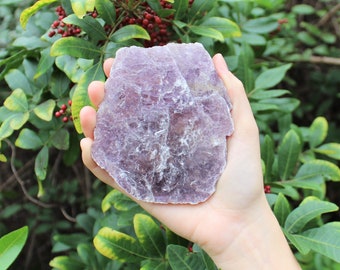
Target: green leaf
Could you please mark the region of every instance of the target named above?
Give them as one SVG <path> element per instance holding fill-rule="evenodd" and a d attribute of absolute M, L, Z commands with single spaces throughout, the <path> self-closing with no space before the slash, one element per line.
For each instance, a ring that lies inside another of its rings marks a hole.
<path fill-rule="evenodd" d="M 31 87 L 31 85 L 24 73 L 17 69 L 12 69 L 5 75 L 5 79 L 10 88 L 15 91 L 17 89 L 22 89 L 26 95 L 33 95 L 33 91 Z"/>
<path fill-rule="evenodd" d="M 290 242 L 301 254 L 305 255 L 309 253 L 311 249 L 310 245 L 302 240 L 301 241 L 300 235 L 296 234 L 294 234 L 287 232 L 284 228 L 282 229 L 286 237 Z"/>
<path fill-rule="evenodd" d="M 310 127 L 309 130 L 309 143 L 311 148 L 317 147 L 319 145 L 326 139 L 328 132 L 328 124 L 327 120 L 323 117 L 317 117 L 313 122 Z"/>
<path fill-rule="evenodd" d="M 286 134 L 283 139 L 282 142 L 279 147 L 278 154 L 278 168 L 281 180 L 288 180 L 288 179 L 291 175 L 295 169 L 300 155 L 302 146 L 301 143 L 300 139 L 298 135 L 294 130 L 289 130 Z"/>
<path fill-rule="evenodd" d="M 314 13 L 315 11 L 314 7 L 311 6 L 306 4 L 301 4 L 297 5 L 294 5 L 292 9 L 293 12 L 297 14 L 306 15 L 310 15 Z"/>
<path fill-rule="evenodd" d="M 98 13 L 101 18 L 109 25 L 113 25 L 115 24 L 116 16 L 116 12 L 115 7 L 111 1 L 109 0 L 95 0 L 95 6 Z"/>
<path fill-rule="evenodd" d="M 25 226 L 21 228 L 11 232 L 5 235 L 0 238 L 0 261 L 1 269 L 7 269 L 13 262 L 17 257 L 21 251 L 24 246 L 27 239 L 28 233 L 28 228 L 29 227 Z"/>
<path fill-rule="evenodd" d="M 37 79 L 44 74 L 50 70 L 51 70 L 52 67 L 54 63 L 55 59 L 54 57 L 51 57 L 50 52 L 50 47 L 47 48 L 41 51 L 41 58 L 40 58 L 36 73 L 34 76 L 34 79 Z"/>
<path fill-rule="evenodd" d="M 107 36 L 105 31 L 103 27 L 97 20 L 90 16 L 86 16 L 82 19 L 78 18 L 75 14 L 71 14 L 63 20 L 66 24 L 71 24 L 79 26 L 82 30 L 82 31 L 86 32 L 90 39 L 94 44 L 101 40 L 106 40 Z"/>
<path fill-rule="evenodd" d="M 28 109 L 28 104 L 25 92 L 21 89 L 20 88 L 14 90 L 9 97 L 8 96 L 4 102 L 4 106 L 9 110 L 17 112 L 26 112 Z"/>
<path fill-rule="evenodd" d="M 204 16 L 203 14 L 208 11 L 212 10 L 217 1 L 213 0 L 208 1 L 206 0 L 195 0 L 192 5 L 190 9 L 187 17 L 187 21 L 191 21 L 192 20 L 197 19 L 197 17 Z"/>
<path fill-rule="evenodd" d="M 72 37 L 66 37 L 58 40 L 52 45 L 51 50 L 51 56 L 56 56 L 67 55 L 79 58 L 90 59 L 95 59 L 100 57 L 101 51 L 92 42 L 80 38 Z"/>
<path fill-rule="evenodd" d="M 52 3 L 57 2 L 57 0 L 38 0 L 40 1 L 36 1 L 31 7 L 27 8 L 21 13 L 20 18 L 20 23 L 23 29 L 24 28 L 25 30 L 28 21 L 30 17 L 34 15 L 35 13 L 44 7 Z"/>
<path fill-rule="evenodd" d="M 33 112 L 41 119 L 45 121 L 51 121 L 53 116 L 53 111 L 55 107 L 55 101 L 51 99 L 48 100 L 40 104 L 33 109 Z"/>
<path fill-rule="evenodd" d="M 10 119 L 5 120 L 1 125 L 0 128 L 0 141 L 5 138 L 9 137 L 13 132 L 14 131 L 12 127 L 11 129 L 10 123 L 11 123 Z"/>
<path fill-rule="evenodd" d="M 315 176 L 314 178 L 306 179 L 308 180 L 303 180 L 295 179 L 287 181 L 284 182 L 284 185 L 288 185 L 297 188 L 313 190 L 318 192 L 323 189 L 324 180 L 322 176 Z"/>
<path fill-rule="evenodd" d="M 279 25 L 277 21 L 277 19 L 269 17 L 261 17 L 263 18 L 258 18 L 246 21 L 242 26 L 242 29 L 247 32 L 252 33 L 264 34 L 269 33 L 277 29 Z"/>
<path fill-rule="evenodd" d="M 39 152 L 35 160 L 35 164 L 34 169 L 36 175 L 39 181 L 41 181 L 45 179 L 46 177 L 48 164 L 49 156 L 49 150 L 47 146 L 44 146 Z"/>
<path fill-rule="evenodd" d="M 208 27 L 204 26 L 191 26 L 190 29 L 192 32 L 196 34 L 201 36 L 208 37 L 215 39 L 221 42 L 225 41 L 224 40 L 224 38 L 221 32 L 213 28 Z"/>
<path fill-rule="evenodd" d="M 179 20 L 183 18 L 185 15 L 188 9 L 189 5 L 189 1 L 187 0 L 178 0 L 174 2 L 173 7 L 176 11 L 175 16 L 175 20 Z"/>
<path fill-rule="evenodd" d="M 330 258 L 340 264 L 340 231 L 331 224 L 326 224 L 318 228 L 314 228 L 306 231 L 299 235 L 294 236 L 306 246 L 308 246 L 310 249 L 327 257 Z"/>
<path fill-rule="evenodd" d="M 150 40 L 150 37 L 147 31 L 142 27 L 138 25 L 128 25 L 121 28 L 115 32 L 114 33 L 111 37 L 110 40 L 114 42 L 123 42 L 132 39 L 141 39 Z"/>
<path fill-rule="evenodd" d="M 327 180 L 340 181 L 340 170 L 338 166 L 331 162 L 324 160 L 320 160 L 316 159 L 318 160 L 312 160 L 307 162 L 300 167 L 295 177 L 295 179 L 312 179 L 318 176 L 321 176 L 327 179 Z"/>
<path fill-rule="evenodd" d="M 283 227 L 285 223 L 287 216 L 290 214 L 291 210 L 290 205 L 286 197 L 281 193 L 279 193 L 274 206 L 274 213 L 280 225 Z"/>
<path fill-rule="evenodd" d="M 54 132 L 53 133 L 51 137 L 51 142 L 54 147 L 60 150 L 68 150 L 69 148 L 70 136 L 69 132 L 65 129 L 60 129 Z"/>
<path fill-rule="evenodd" d="M 133 221 L 134 225 L 134 229 L 139 242 L 143 248 L 150 257 L 160 257 L 160 258 L 164 257 L 165 252 L 166 248 L 164 238 L 160 226 L 155 223 L 153 219 L 149 216 L 144 214 L 136 214 Z"/>
<path fill-rule="evenodd" d="M 338 143 L 328 143 L 324 144 L 313 150 L 316 152 L 320 154 L 322 154 L 337 160 L 340 160 L 340 144 Z"/>
<path fill-rule="evenodd" d="M 251 90 L 253 90 L 254 84 L 254 73 L 252 69 L 250 68 L 253 66 L 254 62 L 254 53 L 252 48 L 248 44 L 244 42 L 242 45 L 241 52 L 238 58 L 238 63 L 236 75 L 244 84 L 245 88 L 248 94 Z"/>
<path fill-rule="evenodd" d="M 268 135 L 266 135 L 262 144 L 261 145 L 261 156 L 265 164 L 265 182 L 269 182 L 271 179 L 272 169 L 274 161 L 274 142 L 270 136 Z"/>
<path fill-rule="evenodd" d="M 91 104 L 87 93 L 88 85 L 93 81 L 104 81 L 105 77 L 104 72 L 102 68 L 102 64 L 103 63 L 99 62 L 95 64 L 84 73 L 75 89 L 74 93 L 72 97 L 72 112 L 73 122 L 78 133 L 81 133 L 82 131 L 79 117 L 80 111 L 83 107 Z"/>
<path fill-rule="evenodd" d="M 100 229 L 94 239 L 94 244 L 97 250 L 104 256 L 113 260 L 117 260 L 121 262 L 138 263 L 147 258 L 143 250 L 136 239 L 126 234 L 117 231 L 107 227 L 103 227 L 105 228 Z"/>
<path fill-rule="evenodd" d="M 197 253 L 190 253 L 187 248 L 177 245 L 168 245 L 167 247 L 167 251 L 169 263 L 172 269 L 191 270 L 205 270 L 205 267 L 200 257 Z"/>
<path fill-rule="evenodd" d="M 165 261 L 161 261 L 149 259 L 150 260 L 143 261 L 141 266 L 140 270 L 165 270 L 169 269 L 168 263 Z"/>
<path fill-rule="evenodd" d="M 284 227 L 289 233 L 300 233 L 303 229 L 307 223 L 325 213 L 333 212 L 338 210 L 338 206 L 336 204 L 321 200 L 315 197 L 310 196 L 305 198 L 298 207 L 293 210 L 288 216 L 285 222 Z"/>
<path fill-rule="evenodd" d="M 252 99 L 259 100 L 271 98 L 275 98 L 280 97 L 284 95 L 291 93 L 287 90 L 280 89 L 272 90 L 256 89 L 256 90 L 251 92 L 248 97 Z"/>
<path fill-rule="evenodd" d="M 218 17 L 212 17 L 205 19 L 201 25 L 199 26 L 203 26 L 214 29 L 220 32 L 223 36 L 223 38 L 240 37 L 242 34 L 240 29 L 238 25 L 234 22 L 226 18 Z"/>
<path fill-rule="evenodd" d="M 206 252 L 196 244 L 194 244 L 193 247 L 193 252 L 197 253 L 199 254 L 204 265 L 206 270 L 217 270 L 217 268 L 214 262 Z"/>
<path fill-rule="evenodd" d="M 137 204 L 128 197 L 122 193 L 114 189 L 113 189 L 106 195 L 102 201 L 102 205 L 101 206 L 103 213 L 107 212 L 113 205 L 118 211 L 127 211 L 136 206 Z"/>
<path fill-rule="evenodd" d="M 70 0 L 72 8 L 75 14 L 80 18 L 81 18 L 86 15 L 87 12 L 89 11 L 93 11 L 95 6 L 95 0 Z"/>
<path fill-rule="evenodd" d="M 27 128 L 23 128 L 25 129 L 22 129 L 16 141 L 15 140 L 15 145 L 23 149 L 30 149 L 35 150 L 43 146 L 43 143 L 39 136 L 33 131 Z"/>
<path fill-rule="evenodd" d="M 160 13 L 158 12 L 162 10 L 162 7 L 159 0 L 146 0 L 146 1 L 151 8 L 153 10 L 158 14 Z"/>
<path fill-rule="evenodd" d="M 274 68 L 269 69 L 263 72 L 256 78 L 255 83 L 255 89 L 268 89 L 278 84 L 284 78 L 287 71 L 291 68 L 292 64 L 286 64 L 281 66 Z"/>

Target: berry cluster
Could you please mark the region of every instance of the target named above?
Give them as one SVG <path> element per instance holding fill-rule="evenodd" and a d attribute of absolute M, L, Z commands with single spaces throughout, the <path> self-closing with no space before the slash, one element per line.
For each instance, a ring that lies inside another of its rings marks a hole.
<path fill-rule="evenodd" d="M 59 109 L 59 110 L 55 112 L 55 117 L 57 118 L 61 118 L 64 123 L 66 123 L 73 120 L 71 114 L 71 110 L 72 100 L 70 100 L 69 99 L 68 104 L 62 104 Z"/>
<path fill-rule="evenodd" d="M 80 32 L 81 34 L 81 29 L 77 26 L 70 24 L 66 24 L 62 21 L 67 15 L 65 11 L 62 6 L 58 6 L 55 10 L 58 16 L 58 19 L 53 22 L 51 26 L 51 30 L 48 35 L 49 37 L 53 37 L 54 35 L 59 34 L 63 36 L 61 37 L 75 36 L 79 36 Z"/>
<path fill-rule="evenodd" d="M 264 187 L 264 191 L 266 194 L 271 193 L 271 186 L 269 185 L 265 185 Z"/>
<path fill-rule="evenodd" d="M 143 42 L 145 47 L 149 47 L 157 45 L 161 46 L 166 44 L 170 41 L 171 33 L 169 30 L 169 28 L 174 17 L 173 15 L 163 18 L 159 17 L 153 9 L 149 6 L 147 2 L 139 3 L 138 1 L 136 5 L 129 5 L 125 0 L 119 0 L 115 1 L 116 11 L 117 18 L 123 18 L 118 28 L 120 28 L 126 25 L 133 24 L 140 25 L 149 33 L 151 40 Z M 160 3 L 163 9 L 172 9 L 172 4 L 164 0 L 160 0 Z"/>

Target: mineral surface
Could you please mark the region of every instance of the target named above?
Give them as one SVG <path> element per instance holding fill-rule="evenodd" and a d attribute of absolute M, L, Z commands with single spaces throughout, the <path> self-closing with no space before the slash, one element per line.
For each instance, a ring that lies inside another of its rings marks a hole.
<path fill-rule="evenodd" d="M 92 157 L 98 165 L 109 173 L 120 187 L 132 196 L 139 200 L 158 203 L 183 203 L 196 204 L 208 199 L 215 190 L 215 186 L 226 165 L 227 148 L 226 137 L 233 132 L 233 124 L 230 113 L 231 105 L 225 87 L 216 72 L 211 58 L 200 43 L 193 44 L 169 44 L 165 46 L 148 48 L 128 47 L 118 50 L 110 75 L 105 85 L 105 99 L 99 106 L 92 150 Z"/>

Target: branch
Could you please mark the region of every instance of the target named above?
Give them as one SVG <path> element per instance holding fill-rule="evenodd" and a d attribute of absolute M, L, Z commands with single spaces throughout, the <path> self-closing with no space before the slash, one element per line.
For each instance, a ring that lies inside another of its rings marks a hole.
<path fill-rule="evenodd" d="M 316 26 L 320 27 L 321 26 L 322 26 L 328 22 L 328 20 L 329 20 L 335 15 L 338 10 L 340 10 L 340 3 L 338 4 L 331 9 L 330 10 L 330 11 L 323 16 L 319 21 Z"/>
<path fill-rule="evenodd" d="M 302 57 L 298 59 L 293 60 L 293 61 L 298 62 L 307 62 L 317 64 L 337 65 L 340 65 L 340 58 L 329 57 L 323 56 L 309 56 L 311 57 L 307 58 Z"/>

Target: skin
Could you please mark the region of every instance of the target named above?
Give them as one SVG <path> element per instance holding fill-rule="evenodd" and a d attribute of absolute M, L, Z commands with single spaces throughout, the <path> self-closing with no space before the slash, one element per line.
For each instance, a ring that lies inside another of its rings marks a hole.
<path fill-rule="evenodd" d="M 141 202 L 137 201 L 142 207 L 166 226 L 179 235 L 201 246 L 211 257 L 220 269 L 264 269 L 289 270 L 301 269 L 292 253 L 279 225 L 266 200 L 263 188 L 263 179 L 260 154 L 259 132 L 242 83 L 229 71 L 222 55 L 218 54 L 212 58 L 217 72 L 225 85 L 233 105 L 232 115 L 236 131 L 227 139 L 228 149 L 228 162 L 225 170 L 218 182 L 216 191 L 206 202 L 196 205 L 167 205 Z M 91 147 L 94 138 L 93 133 L 96 123 L 96 110 L 91 107 L 84 107 L 80 114 L 81 124 L 86 138 L 81 141 L 82 157 L 84 163 L 94 175 L 107 184 L 119 189 L 114 180 L 91 159 Z M 104 82 L 93 81 L 89 86 L 88 91 L 91 100 L 95 107 L 99 106 L 104 97 Z M 107 76 L 114 60 L 109 58 L 104 64 L 104 70 Z"/>

